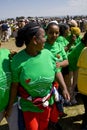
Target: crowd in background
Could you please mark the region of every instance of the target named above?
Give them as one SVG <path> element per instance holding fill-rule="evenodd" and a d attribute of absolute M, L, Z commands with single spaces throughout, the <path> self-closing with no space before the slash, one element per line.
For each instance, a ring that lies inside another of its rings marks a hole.
<path fill-rule="evenodd" d="M 81 30 L 81 32 L 85 32 L 87 28 L 87 18 L 86 16 L 82 17 L 84 16 L 71 17 L 67 16 L 68 17 L 32 17 L 24 18 L 26 17 L 21 17 L 14 19 L 10 19 L 0 20 L 0 40 L 3 41 L 8 41 L 10 36 L 15 37 L 16 37 L 18 29 L 23 25 L 21 24 L 25 24 L 32 21 L 32 22 L 36 22 L 42 25 L 43 28 L 46 28 L 47 24 L 51 21 L 55 20 L 59 23 L 68 23 L 66 24 L 70 23 L 71 20 L 75 20 L 77 22 L 78 26 Z"/>

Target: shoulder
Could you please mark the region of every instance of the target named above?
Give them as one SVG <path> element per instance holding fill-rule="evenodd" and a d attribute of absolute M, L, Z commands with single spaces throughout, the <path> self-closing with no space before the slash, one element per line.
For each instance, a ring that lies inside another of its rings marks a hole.
<path fill-rule="evenodd" d="M 77 63 L 78 67 L 87 68 L 87 47 L 85 47 L 81 52 L 81 53 L 78 60 L 78 65 Z"/>
<path fill-rule="evenodd" d="M 85 47 L 82 51 L 80 57 L 85 58 L 84 60 L 87 59 L 87 47 Z"/>
<path fill-rule="evenodd" d="M 12 57 L 12 64 L 16 65 L 17 66 L 24 62 L 26 60 L 27 56 L 27 55 L 24 50 L 23 50 L 19 52 Z"/>
<path fill-rule="evenodd" d="M 49 59 L 57 60 L 57 59 L 53 54 L 52 52 L 47 49 L 43 49 L 42 51 L 43 55 L 44 58 Z"/>
<path fill-rule="evenodd" d="M 10 54 L 10 50 L 6 48 L 0 48 L 0 52 L 9 52 Z"/>
<path fill-rule="evenodd" d="M 4 58 L 9 57 L 10 51 L 10 50 L 5 48 L 1 48 L 0 51 L 0 58 L 3 57 Z"/>
<path fill-rule="evenodd" d="M 51 51 L 47 49 L 43 49 L 42 52 L 43 53 L 51 55 L 53 53 Z"/>
<path fill-rule="evenodd" d="M 63 36 L 59 36 L 57 39 L 57 41 L 63 41 Z"/>
<path fill-rule="evenodd" d="M 16 53 L 13 57 L 13 59 L 16 59 L 24 55 L 24 50 L 19 51 L 17 54 Z"/>

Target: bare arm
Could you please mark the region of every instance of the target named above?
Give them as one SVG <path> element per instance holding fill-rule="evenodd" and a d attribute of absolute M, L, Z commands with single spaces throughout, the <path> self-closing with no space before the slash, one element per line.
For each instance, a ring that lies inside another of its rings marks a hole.
<path fill-rule="evenodd" d="M 68 60 L 65 60 L 61 62 L 56 62 L 56 64 L 57 68 L 61 67 L 65 67 L 69 65 L 69 64 Z"/>
<path fill-rule="evenodd" d="M 17 93 L 18 83 L 12 83 L 11 88 L 9 102 L 7 108 L 5 112 L 5 117 L 8 117 L 10 115 L 12 107 L 14 103 L 15 99 L 17 95 Z"/>
<path fill-rule="evenodd" d="M 70 100 L 70 96 L 68 92 L 67 87 L 64 80 L 63 76 L 61 72 L 57 73 L 56 74 L 56 79 L 58 82 L 62 90 L 63 95 L 66 100 Z"/>

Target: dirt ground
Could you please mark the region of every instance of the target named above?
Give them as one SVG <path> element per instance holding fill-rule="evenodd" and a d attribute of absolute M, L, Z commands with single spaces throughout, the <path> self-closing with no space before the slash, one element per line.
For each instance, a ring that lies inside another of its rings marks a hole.
<path fill-rule="evenodd" d="M 16 47 L 15 43 L 15 39 L 13 38 L 9 38 L 11 39 L 7 42 L 0 42 L 1 44 L 1 48 L 7 48 L 12 51 L 17 51 L 17 52 L 22 49 L 24 48 L 24 46 L 20 48 L 21 47 Z"/>
<path fill-rule="evenodd" d="M 64 111 L 66 114 L 66 116 L 59 119 L 59 123 L 60 123 L 63 129 L 64 130 L 82 130 L 80 129 L 82 120 L 82 116 L 84 112 L 84 108 L 81 100 L 79 95 L 78 93 L 77 98 L 78 104 L 74 106 L 64 107 Z M 11 50 L 19 51 L 20 49 L 24 48 L 24 46 L 21 48 L 17 48 L 15 45 L 15 41 L 12 37 L 9 42 L 1 43 L 1 47 L 3 48 L 3 47 L 7 48 Z M 0 124 L 0 130 L 9 130 L 8 127 L 8 125 L 5 119 L 4 118 Z"/>

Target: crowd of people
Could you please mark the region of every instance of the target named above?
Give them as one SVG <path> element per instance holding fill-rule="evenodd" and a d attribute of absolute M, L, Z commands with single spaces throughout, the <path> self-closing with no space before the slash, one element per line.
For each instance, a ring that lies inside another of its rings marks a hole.
<path fill-rule="evenodd" d="M 87 98 L 86 80 L 87 70 L 86 72 L 87 67 L 86 58 L 87 54 L 82 54 L 83 50 L 87 53 L 87 33 L 85 29 L 83 36 L 82 34 L 83 30 L 80 27 L 77 21 L 73 19 L 59 21 L 56 19 L 39 20 L 39 19 L 20 19 L 10 24 L 6 22 L 1 23 L 0 28 L 0 37 L 2 42 L 8 41 L 11 36 L 15 38 L 15 43 L 17 47 L 22 47 L 25 43 L 25 48 L 18 52 L 11 52 L 7 49 L 0 49 L 0 80 L 0 121 L 5 117 L 7 121 L 9 126 L 9 130 L 63 130 L 59 123 L 60 117 L 64 115 L 64 106 L 70 106 L 78 104 L 77 103 L 75 87 L 81 93 L 85 110 L 84 116 L 81 128 L 83 130 L 87 130 L 87 103 L 86 96 Z M 6 32 L 11 32 L 9 33 Z M 84 63 L 83 61 L 84 58 Z"/>
<path fill-rule="evenodd" d="M 18 17 L 15 19 L 11 18 L 3 20 L 0 20 L 0 40 L 3 41 L 8 41 L 10 36 L 15 37 L 16 37 L 18 29 L 24 25 L 25 24 L 29 22 L 29 21 L 33 22 L 35 21 L 42 25 L 43 28 L 46 28 L 47 24 L 51 21 L 55 21 L 55 20 L 59 23 L 65 23 L 69 24 L 69 23 L 73 25 L 78 24 L 79 29 L 80 27 L 81 32 L 85 32 L 87 28 L 87 18 L 86 16 L 82 16 L 72 17 L 66 16 L 68 17 L 26 17 L 28 18 L 24 17 Z"/>

